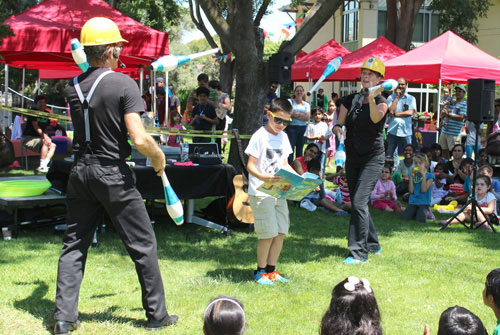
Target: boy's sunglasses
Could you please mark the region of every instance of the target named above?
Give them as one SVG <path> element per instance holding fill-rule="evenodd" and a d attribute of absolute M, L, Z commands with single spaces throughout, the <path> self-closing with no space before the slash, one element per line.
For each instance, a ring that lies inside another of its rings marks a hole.
<path fill-rule="evenodd" d="M 286 119 L 280 118 L 275 116 L 273 112 L 269 112 L 271 116 L 272 116 L 275 123 L 279 125 L 279 124 L 283 124 L 285 126 L 289 126 L 292 121 L 291 119 Z"/>

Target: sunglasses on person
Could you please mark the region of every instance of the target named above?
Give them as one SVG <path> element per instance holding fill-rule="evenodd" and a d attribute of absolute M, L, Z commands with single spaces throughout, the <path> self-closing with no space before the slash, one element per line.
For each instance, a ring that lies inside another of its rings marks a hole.
<path fill-rule="evenodd" d="M 277 118 L 273 112 L 269 112 L 271 116 L 272 116 L 275 123 L 279 125 L 282 124 L 286 127 L 287 126 L 289 126 L 292 121 L 291 119 L 285 119 L 278 117 Z"/>

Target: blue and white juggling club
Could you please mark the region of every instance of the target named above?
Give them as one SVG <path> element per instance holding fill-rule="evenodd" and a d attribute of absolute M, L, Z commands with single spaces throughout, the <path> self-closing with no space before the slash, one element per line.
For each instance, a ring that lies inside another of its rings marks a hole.
<path fill-rule="evenodd" d="M 340 166 L 343 167 L 346 159 L 346 155 L 344 141 L 344 135 L 341 135 L 338 147 L 337 146 L 336 152 L 334 156 L 334 158 L 336 166 Z"/>
<path fill-rule="evenodd" d="M 172 219 L 176 225 L 182 225 L 184 221 L 183 208 L 181 203 L 179 199 L 170 184 L 165 172 L 164 171 L 161 177 L 164 189 L 165 198 L 166 204 L 166 208 L 169 215 Z"/>
<path fill-rule="evenodd" d="M 340 68 L 342 61 L 342 57 L 338 56 L 331 60 L 327 65 L 323 73 L 319 79 L 311 89 L 307 92 L 307 96 L 310 96 L 313 91 L 315 91 L 318 86 L 329 76 L 335 72 Z"/>
<path fill-rule="evenodd" d="M 87 61 L 87 58 L 83 47 L 78 39 L 74 38 L 70 41 L 71 46 L 71 50 L 73 58 L 75 62 L 80 68 L 82 72 L 86 72 L 90 66 L 89 65 Z"/>
<path fill-rule="evenodd" d="M 378 90 L 382 87 L 383 87 L 385 91 L 392 91 L 398 87 L 398 83 L 396 80 L 392 79 L 389 79 L 378 85 L 366 89 L 365 88 L 366 92 L 371 93 Z"/>
<path fill-rule="evenodd" d="M 219 51 L 219 48 L 209 50 L 205 51 L 188 55 L 167 55 L 160 58 L 153 62 L 151 65 L 154 71 L 167 72 L 174 69 L 183 64 L 194 59 L 202 57 L 207 55 L 214 54 Z"/>

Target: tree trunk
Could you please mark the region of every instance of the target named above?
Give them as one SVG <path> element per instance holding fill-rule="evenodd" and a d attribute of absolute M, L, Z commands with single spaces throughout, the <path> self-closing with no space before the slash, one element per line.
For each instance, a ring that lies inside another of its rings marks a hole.
<path fill-rule="evenodd" d="M 232 88 L 234 79 L 234 75 L 235 61 L 229 61 L 227 62 L 220 62 L 219 66 L 220 70 L 219 78 L 220 84 L 221 82 L 222 91 L 231 95 L 232 97 Z M 231 52 L 231 48 L 221 41 L 221 45 L 222 53 L 226 55 Z"/>
<path fill-rule="evenodd" d="M 424 0 L 387 0 L 387 39 L 406 51 L 410 49 L 413 34 L 415 26 L 416 18 Z"/>

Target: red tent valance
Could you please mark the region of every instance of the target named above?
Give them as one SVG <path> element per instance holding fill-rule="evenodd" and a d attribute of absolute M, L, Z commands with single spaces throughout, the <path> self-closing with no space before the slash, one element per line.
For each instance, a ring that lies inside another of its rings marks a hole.
<path fill-rule="evenodd" d="M 448 31 L 419 47 L 412 50 L 401 56 L 394 58 L 386 63 L 386 77 L 391 78 L 406 77 L 410 82 L 419 83 L 438 84 L 440 79 L 445 82 L 466 83 L 468 79 L 478 78 L 493 79 L 500 85 L 500 60 L 492 56 L 466 41 L 451 31 Z"/>
<path fill-rule="evenodd" d="M 359 80 L 360 74 L 360 68 L 365 60 L 370 57 L 376 57 L 380 59 L 385 63 L 389 60 L 401 55 L 405 53 L 405 51 L 394 44 L 381 35 L 380 37 L 363 47 L 349 54 L 344 57 L 340 68 L 332 75 L 327 78 L 326 81 L 355 81 Z"/>
<path fill-rule="evenodd" d="M 350 51 L 332 39 L 300 59 L 292 67 L 292 81 L 299 81 L 306 82 L 311 78 L 314 80 L 318 80 L 324 71 L 328 63 L 334 58 L 338 56 L 343 57 L 350 53 Z"/>

